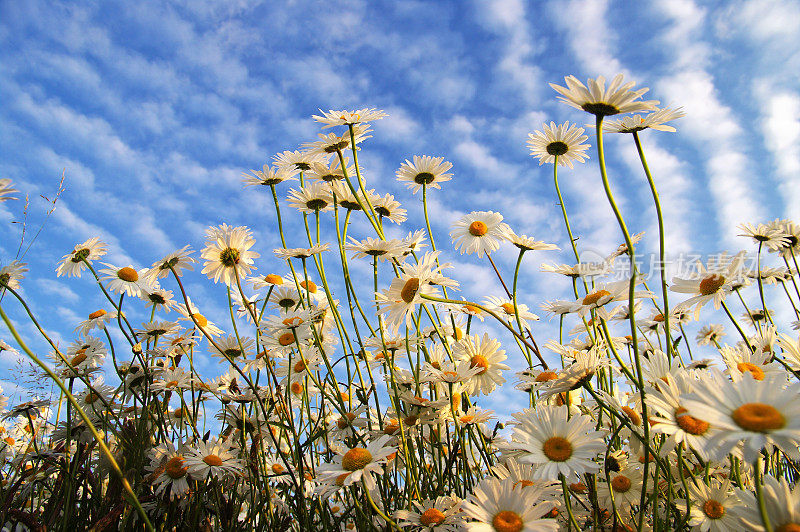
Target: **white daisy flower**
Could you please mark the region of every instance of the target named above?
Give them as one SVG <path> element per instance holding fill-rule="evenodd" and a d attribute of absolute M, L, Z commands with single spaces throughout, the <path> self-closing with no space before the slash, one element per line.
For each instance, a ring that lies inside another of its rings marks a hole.
<path fill-rule="evenodd" d="M 511 233 L 510 227 L 502 222 L 503 216 L 499 213 L 488 211 L 476 211 L 464 216 L 454 223 L 450 235 L 451 239 L 461 254 L 468 254 L 477 253 L 479 257 L 493 252 L 499 249 L 501 241 L 507 239 Z"/>
<path fill-rule="evenodd" d="M 217 227 L 211 227 L 206 230 L 207 240 L 200 256 L 205 260 L 203 269 L 201 273 L 206 275 L 216 283 L 221 281 L 229 285 L 235 285 L 237 278 L 244 280 L 254 268 L 254 259 L 261 255 L 249 249 L 256 243 L 250 230 L 244 226 L 232 227 L 224 224 Z"/>
<path fill-rule="evenodd" d="M 560 94 L 559 99 L 573 107 L 601 117 L 631 112 L 655 110 L 659 102 L 655 100 L 643 101 L 638 99 L 650 89 L 646 88 L 632 90 L 635 82 L 629 82 L 623 85 L 623 74 L 617 74 L 606 90 L 605 85 L 605 79 L 602 75 L 595 79 L 589 79 L 586 86 L 574 76 L 565 77 L 567 88 L 550 83 L 550 86 Z"/>
<path fill-rule="evenodd" d="M 396 174 L 398 181 L 405 182 L 408 187 L 412 189 L 413 193 L 417 193 L 424 185 L 428 188 L 435 188 L 440 189 L 440 183 L 451 179 L 452 174 L 446 172 L 452 168 L 451 162 L 444 161 L 443 157 L 420 156 L 414 155 L 412 161 L 406 160 L 397 171 Z"/>
<path fill-rule="evenodd" d="M 589 148 L 589 144 L 582 144 L 589 138 L 584 134 L 584 129 L 568 122 L 558 125 L 551 121 L 549 125 L 545 123 L 542 127 L 542 131 L 537 130 L 533 133 L 529 134 L 527 144 L 531 151 L 531 155 L 539 160 L 539 165 L 556 162 L 560 165 L 573 168 L 573 162 L 583 162 L 589 157 L 585 152 Z"/>
<path fill-rule="evenodd" d="M 464 524 L 464 529 L 471 532 L 556 532 L 559 528 L 558 521 L 542 517 L 554 507 L 551 501 L 542 499 L 543 489 L 515 487 L 513 479 L 500 480 L 488 477 L 482 481 L 462 505 L 462 510 L 466 516 L 475 520 Z"/>
<path fill-rule="evenodd" d="M 472 395 L 482 394 L 489 395 L 497 385 L 502 385 L 505 381 L 502 375 L 502 371 L 511 369 L 508 365 L 502 363 L 507 357 L 504 350 L 500 349 L 501 345 L 498 340 L 490 338 L 487 332 L 481 337 L 477 335 L 467 336 L 455 344 L 453 351 L 454 357 L 458 360 L 469 362 L 470 367 L 481 369 L 465 385 L 466 392 Z"/>
<path fill-rule="evenodd" d="M 106 244 L 100 241 L 98 237 L 93 237 L 82 243 L 75 246 L 72 252 L 62 257 L 61 262 L 56 269 L 58 278 L 63 275 L 80 277 L 83 270 L 87 267 L 84 260 L 90 263 L 106 254 L 107 250 Z"/>
<path fill-rule="evenodd" d="M 601 467 L 594 461 L 598 454 L 606 448 L 602 432 L 594 430 L 595 422 L 591 417 L 578 414 L 567 418 L 567 408 L 541 405 L 533 409 L 524 409 L 520 423 L 515 426 L 509 447 L 519 451 L 517 462 L 539 464 L 533 478 L 555 480 L 562 474 L 568 477 L 575 474 L 594 473 Z"/>

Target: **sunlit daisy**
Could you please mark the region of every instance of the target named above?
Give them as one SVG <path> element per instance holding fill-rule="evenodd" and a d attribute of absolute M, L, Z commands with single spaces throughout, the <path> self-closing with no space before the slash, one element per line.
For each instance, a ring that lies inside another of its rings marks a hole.
<path fill-rule="evenodd" d="M 798 447 L 800 440 L 800 383 L 785 384 L 769 378 L 758 382 L 749 372 L 744 373 L 740 382 L 733 383 L 714 369 L 706 374 L 707 379 L 699 381 L 695 386 L 693 400 L 687 402 L 687 407 L 718 430 L 708 439 L 708 452 L 717 458 L 725 457 L 740 442 L 744 442 L 744 455 L 747 462 L 752 462 L 760 451 L 766 447 L 770 449 L 775 446 L 794 459 L 800 458 Z"/>
<path fill-rule="evenodd" d="M 710 345 L 718 343 L 725 334 L 724 326 L 721 324 L 709 324 L 711 325 L 704 326 L 697 332 L 696 339 L 698 345 Z"/>
<path fill-rule="evenodd" d="M 680 303 L 679 307 L 684 308 L 696 307 L 695 316 L 699 317 L 700 307 L 713 300 L 715 310 L 719 308 L 726 295 L 734 289 L 743 285 L 744 279 L 743 265 L 745 258 L 745 252 L 741 252 L 732 257 L 728 257 L 727 253 L 713 256 L 709 260 L 706 266 L 698 262 L 698 273 L 690 278 L 673 278 L 670 290 L 681 293 L 692 294 L 690 298 Z"/>
<path fill-rule="evenodd" d="M 573 162 L 582 162 L 589 157 L 585 152 L 589 148 L 589 144 L 582 144 L 589 138 L 584 134 L 584 129 L 568 122 L 558 125 L 551 121 L 549 125 L 545 123 L 542 127 L 542 131 L 537 130 L 533 133 L 529 134 L 527 144 L 531 151 L 531 155 L 539 160 L 540 166 L 545 163 L 553 163 L 557 161 L 559 165 L 573 168 Z"/>
<path fill-rule="evenodd" d="M 444 161 L 443 157 L 420 156 L 414 155 L 412 161 L 406 160 L 397 171 L 396 174 L 398 180 L 405 183 L 416 194 L 424 185 L 429 188 L 441 188 L 440 183 L 451 179 L 452 174 L 446 172 L 452 168 L 451 162 Z"/>
<path fill-rule="evenodd" d="M 468 336 L 457 342 L 453 349 L 455 357 L 459 360 L 468 361 L 471 367 L 480 367 L 480 371 L 469 380 L 465 385 L 467 392 L 473 395 L 480 393 L 488 395 L 498 386 L 505 382 L 502 371 L 511 369 L 508 365 L 502 363 L 507 357 L 504 350 L 500 349 L 500 342 L 489 337 L 488 333 L 484 333 L 483 337 L 476 335 Z"/>
<path fill-rule="evenodd" d="M 465 530 L 472 532 L 556 532 L 560 527 L 555 520 L 542 518 L 553 506 L 551 501 L 542 500 L 543 489 L 524 489 L 515 486 L 513 479 L 500 480 L 487 477 L 473 491 L 469 498 L 461 505 L 464 514 L 478 522 L 468 522 L 463 525 Z"/>
<path fill-rule="evenodd" d="M 714 532 L 737 532 L 742 530 L 741 518 L 743 514 L 742 509 L 742 501 L 731 488 L 731 479 L 726 479 L 722 482 L 712 480 L 710 485 L 702 482 L 687 482 L 691 502 L 690 519 L 688 524 L 703 532 L 709 531 Z"/>
<path fill-rule="evenodd" d="M 292 180 L 296 180 L 294 176 L 299 170 L 295 165 L 286 165 L 279 167 L 273 167 L 267 164 L 263 164 L 262 170 L 250 170 L 251 174 L 242 173 L 242 182 L 247 186 L 274 186 L 285 181 Z"/>
<path fill-rule="evenodd" d="M 311 115 L 315 121 L 325 124 L 322 129 L 343 125 L 353 125 L 361 123 L 365 123 L 384 118 L 388 115 L 384 112 L 375 108 L 364 108 L 353 111 L 335 110 L 330 110 L 326 112 L 319 109 L 321 115 Z"/>
<path fill-rule="evenodd" d="M 595 79 L 589 79 L 586 86 L 572 75 L 565 77 L 566 87 L 550 83 L 550 86 L 560 94 L 559 99 L 573 107 L 601 117 L 631 112 L 655 110 L 659 102 L 655 100 L 644 101 L 638 99 L 647 92 L 648 88 L 633 90 L 634 82 L 629 82 L 623 85 L 623 74 L 617 74 L 606 90 L 605 85 L 605 77 L 599 76 Z"/>
<path fill-rule="evenodd" d="M 176 275 L 180 276 L 183 269 L 190 270 L 194 269 L 193 264 L 197 262 L 191 255 L 193 252 L 188 245 L 180 249 L 170 253 L 158 261 L 154 262 L 150 269 L 146 273 L 146 277 L 152 280 L 160 278 L 166 278 L 170 273 L 173 269 Z"/>
<path fill-rule="evenodd" d="M 91 264 L 91 261 L 98 259 L 107 253 L 107 245 L 98 239 L 98 237 L 93 237 L 82 243 L 75 246 L 72 252 L 62 257 L 61 262 L 56 270 L 58 277 L 65 275 L 69 277 L 75 276 L 80 277 L 81 273 L 86 267 L 85 260 Z"/>
<path fill-rule="evenodd" d="M 311 165 L 315 162 L 319 162 L 323 163 L 327 162 L 328 157 L 318 153 L 310 153 L 307 151 L 285 151 L 273 156 L 274 165 L 279 168 L 287 168 L 303 172 L 311 169 Z"/>
<path fill-rule="evenodd" d="M 328 250 L 330 246 L 328 243 L 321 243 L 319 244 L 314 244 L 308 248 L 279 248 L 273 249 L 273 253 L 279 258 L 287 260 L 293 258 L 306 259 Z"/>
<path fill-rule="evenodd" d="M 222 478 L 227 475 L 235 474 L 242 471 L 244 465 L 242 460 L 236 458 L 234 449 L 223 439 L 212 440 L 206 442 L 201 440 L 196 441 L 187 448 L 183 458 L 189 473 L 193 478 L 202 479 L 210 477 Z"/>
<path fill-rule="evenodd" d="M 451 239 L 461 254 L 468 254 L 477 253 L 479 257 L 493 252 L 499 249 L 501 241 L 508 238 L 510 231 L 509 226 L 503 222 L 503 216 L 499 213 L 488 211 L 476 211 L 464 216 L 454 223 L 450 235 Z"/>
<path fill-rule="evenodd" d="M 632 133 L 641 131 L 645 129 L 651 129 L 668 132 L 676 132 L 675 128 L 665 123 L 686 116 L 681 107 L 673 109 L 671 108 L 658 109 L 651 113 L 645 116 L 635 115 L 625 117 L 620 119 L 604 122 L 603 129 L 608 132 L 617 133 Z"/>
<path fill-rule="evenodd" d="M 348 486 L 356 482 L 363 481 L 367 489 L 374 489 L 376 484 L 373 475 L 382 473 L 384 465 L 389 457 L 396 452 L 395 448 L 385 446 L 391 437 L 384 435 L 364 446 L 356 446 L 349 449 L 338 451 L 333 463 L 320 465 L 317 469 L 318 475 L 327 478 L 339 478 L 344 476 L 343 485 Z"/>
<path fill-rule="evenodd" d="M 233 227 L 224 224 L 218 227 L 211 227 L 206 231 L 207 239 L 200 256 L 205 260 L 202 272 L 215 282 L 221 281 L 229 285 L 236 285 L 237 279 L 245 279 L 254 268 L 253 262 L 261 255 L 249 249 L 256 243 L 249 228 L 243 226 Z"/>
<path fill-rule="evenodd" d="M 382 196 L 376 195 L 370 199 L 376 213 L 383 219 L 387 219 L 395 224 L 399 224 L 403 222 L 407 219 L 407 213 L 406 209 L 401 208 L 401 204 L 395 200 L 393 195 L 387 193 Z"/>

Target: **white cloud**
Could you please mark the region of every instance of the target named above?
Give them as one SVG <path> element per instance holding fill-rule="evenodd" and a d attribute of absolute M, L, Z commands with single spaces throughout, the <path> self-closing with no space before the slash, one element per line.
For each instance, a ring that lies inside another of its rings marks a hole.
<path fill-rule="evenodd" d="M 765 140 L 765 144 L 772 157 L 779 182 L 779 189 L 784 200 L 786 216 L 795 220 L 800 218 L 800 94 L 784 92 L 773 95 L 769 87 L 763 87 L 760 91 L 764 104 L 762 112 L 762 129 Z"/>

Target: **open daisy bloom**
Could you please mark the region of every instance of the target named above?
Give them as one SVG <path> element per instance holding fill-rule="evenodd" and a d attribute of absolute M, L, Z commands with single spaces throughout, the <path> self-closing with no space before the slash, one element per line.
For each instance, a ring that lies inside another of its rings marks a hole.
<path fill-rule="evenodd" d="M 680 303 L 679 307 L 687 309 L 695 306 L 695 318 L 699 316 L 700 308 L 710 301 L 713 301 L 714 309 L 718 309 L 727 294 L 745 285 L 749 282 L 744 274 L 745 251 L 743 251 L 730 258 L 726 253 L 711 257 L 705 267 L 701 262 L 697 264 L 698 271 L 692 278 L 673 278 L 670 290 L 681 293 L 692 294 L 692 297 Z"/>
<path fill-rule="evenodd" d="M 321 465 L 318 469 L 318 473 L 324 478 L 342 479 L 342 485 L 347 486 L 357 482 L 363 481 L 366 487 L 371 490 L 375 488 L 375 480 L 373 475 L 382 473 L 384 465 L 389 457 L 396 453 L 396 449 L 386 445 L 390 439 L 389 435 L 384 435 L 364 446 L 356 446 L 346 450 L 338 452 L 333 463 Z"/>
<path fill-rule="evenodd" d="M 207 238 L 205 247 L 201 253 L 201 257 L 205 260 L 203 269 L 201 273 L 205 274 L 216 283 L 220 281 L 229 285 L 236 285 L 238 280 L 243 280 L 248 276 L 253 268 L 254 259 L 261 255 L 249 249 L 256 243 L 250 230 L 245 226 L 233 227 L 224 224 L 217 227 L 211 227 L 206 232 Z"/>
<path fill-rule="evenodd" d="M 465 529 L 474 532 L 533 532 L 556 531 L 560 528 L 555 520 L 542 518 L 552 507 L 552 502 L 541 499 L 543 490 L 539 489 L 516 487 L 513 479 L 500 480 L 487 478 L 474 490 L 470 498 L 463 503 L 462 508 L 465 515 L 475 521 L 465 523 Z"/>
<path fill-rule="evenodd" d="M 462 217 L 453 224 L 453 228 L 450 233 L 451 240 L 455 243 L 457 249 L 463 254 L 470 254 L 477 253 L 478 257 L 494 252 L 499 248 L 502 241 L 508 239 L 511 234 L 511 228 L 503 222 L 503 216 L 497 212 L 475 211 Z"/>
<path fill-rule="evenodd" d="M 573 162 L 583 162 L 589 157 L 585 152 L 589 148 L 589 144 L 582 144 L 589 138 L 584 134 L 584 129 L 566 122 L 558 126 L 553 122 L 549 124 L 543 124 L 542 131 L 538 130 L 528 135 L 527 145 L 530 149 L 532 156 L 538 159 L 540 164 L 557 162 L 561 166 L 573 167 Z"/>
<path fill-rule="evenodd" d="M 655 100 L 644 101 L 638 99 L 647 92 L 647 88 L 632 90 L 636 82 L 629 82 L 623 85 L 623 74 L 617 74 L 606 89 L 605 84 L 605 79 L 602 75 L 594 79 L 589 79 L 586 86 L 574 76 L 565 77 L 566 87 L 550 83 L 550 86 L 560 94 L 559 99 L 571 106 L 600 117 L 632 112 L 655 110 L 659 102 Z"/>
<path fill-rule="evenodd" d="M 398 181 L 403 182 L 416 194 L 423 186 L 440 189 L 440 183 L 451 179 L 452 174 L 446 172 L 452 168 L 452 163 L 445 161 L 443 157 L 419 156 L 414 155 L 413 161 L 406 160 L 397 171 L 396 174 Z"/>

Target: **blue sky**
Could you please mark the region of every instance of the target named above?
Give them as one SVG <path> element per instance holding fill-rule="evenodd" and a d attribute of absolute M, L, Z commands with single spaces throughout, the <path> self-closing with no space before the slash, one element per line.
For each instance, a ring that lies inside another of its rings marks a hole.
<path fill-rule="evenodd" d="M 576 1 L 306 2 L 190 1 L 174 2 L 60 2 L 32 0 L 0 3 L 0 147 L 0 177 L 8 177 L 31 196 L 30 225 L 38 225 L 45 205 L 36 197 L 53 194 L 64 168 L 67 187 L 45 229 L 24 260 L 31 266 L 23 291 L 48 328 L 63 343 L 70 342 L 74 325 L 103 301 L 88 279 L 55 279 L 55 264 L 74 244 L 98 235 L 111 246 L 107 262 L 144 266 L 187 243 L 200 250 L 205 227 L 225 222 L 254 229 L 265 273 L 280 266 L 270 251 L 279 245 L 269 196 L 241 186 L 240 173 L 265 163 L 275 154 L 315 139 L 319 127 L 309 117 L 319 109 L 382 108 L 391 116 L 378 122 L 360 157 L 370 188 L 392 193 L 409 211 L 409 219 L 394 236 L 423 226 L 419 200 L 393 179 L 397 167 L 412 154 L 442 156 L 453 163 L 454 178 L 431 198 L 433 227 L 443 248 L 452 220 L 473 210 L 498 210 L 517 231 L 559 244 L 564 252 L 530 259 L 523 274 L 522 300 L 535 308 L 545 300 L 566 296 L 567 284 L 538 271 L 542 260 L 571 262 L 553 190 L 550 166 L 539 167 L 524 145 L 528 134 L 547 121 L 587 123 L 591 117 L 559 103 L 548 85 L 572 74 L 582 79 L 622 72 L 664 105 L 685 107 L 677 134 L 647 132 L 641 137 L 666 210 L 670 251 L 710 253 L 743 249 L 748 243 L 736 238 L 736 224 L 800 216 L 800 5 L 791 1 L 694 2 L 690 0 L 640 2 Z M 599 185 L 594 148 L 589 163 L 560 173 L 566 203 L 582 248 L 607 255 L 621 240 Z M 632 231 L 648 231 L 643 251 L 657 249 L 653 209 L 630 137 L 608 138 L 609 173 Z M 448 253 L 468 298 L 501 292 L 485 261 Z M 21 202 L 0 202 L 0 263 L 13 260 L 20 237 Z M 194 299 L 216 310 L 208 313 L 221 322 L 224 291 L 196 276 L 189 282 Z M 516 254 L 505 248 L 497 260 L 511 271 Z M 553 323 L 543 322 L 537 336 L 543 340 L 553 333 Z M 368 236 L 366 226 L 355 226 L 354 236 Z M 29 326 L 25 336 L 44 350 Z"/>

